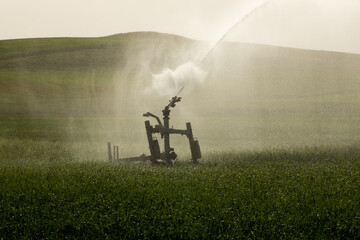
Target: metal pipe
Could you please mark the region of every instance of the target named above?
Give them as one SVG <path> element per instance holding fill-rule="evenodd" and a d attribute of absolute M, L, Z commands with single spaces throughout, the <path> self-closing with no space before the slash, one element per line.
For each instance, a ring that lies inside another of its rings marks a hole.
<path fill-rule="evenodd" d="M 167 131 L 164 134 L 164 141 L 165 159 L 167 161 L 169 161 L 170 145 L 170 141 L 169 132 Z M 167 108 L 166 107 L 163 111 L 164 121 L 164 128 L 167 130 L 169 129 L 169 120 L 170 110 Z"/>
<path fill-rule="evenodd" d="M 196 150 L 194 144 L 194 139 L 192 131 L 191 123 L 189 122 L 186 123 L 187 131 L 187 136 L 189 141 L 190 147 L 191 152 L 192 160 L 194 163 L 198 163 L 197 159 Z"/>
<path fill-rule="evenodd" d="M 146 120 L 148 121 L 145 121 L 145 125 L 147 136 L 150 152 L 151 156 L 150 161 L 151 159 L 151 162 L 155 163 L 156 161 L 156 156 L 154 148 L 152 141 L 152 132 L 153 134 L 152 128 L 150 124 L 150 121 Z"/>
<path fill-rule="evenodd" d="M 156 119 L 160 126 L 161 125 L 162 127 L 162 124 L 159 118 L 155 115 L 149 112 L 146 113 L 142 115 L 145 117 L 152 117 Z"/>

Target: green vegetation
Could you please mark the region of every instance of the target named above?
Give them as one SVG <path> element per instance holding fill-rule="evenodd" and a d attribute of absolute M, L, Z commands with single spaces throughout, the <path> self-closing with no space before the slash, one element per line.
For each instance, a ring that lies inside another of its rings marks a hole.
<path fill-rule="evenodd" d="M 85 127 L 94 125 L 97 119 L 91 118 L 41 117 L 2 117 L 0 123 L 5 132 L 0 133 L 0 206 L 1 218 L 0 237 L 9 238 L 157 238 L 220 238 L 224 239 L 239 238 L 360 238 L 360 205 L 359 201 L 360 151 L 359 146 L 345 147 L 305 147 L 288 149 L 272 148 L 267 150 L 207 153 L 203 158 L 200 165 L 192 165 L 187 157 L 181 158 L 173 168 L 152 165 L 148 163 L 122 163 L 110 164 L 106 162 L 106 140 L 117 136 L 116 128 L 114 135 L 106 135 L 107 129 L 99 129 L 89 134 Z M 123 134 L 128 137 L 120 147 L 130 154 L 142 153 L 144 146 L 142 142 L 132 145 L 138 140 L 135 134 Z M 113 118 L 108 118 L 109 125 Z"/>
<path fill-rule="evenodd" d="M 32 165 L 5 166 L 1 168 L 1 206 L 2 218 L 1 236 L 17 238 L 24 237 L 41 238 L 46 237 L 61 238 L 65 237 L 90 238 L 117 237 L 130 238 L 266 238 L 359 238 L 359 173 L 359 149 L 334 150 L 335 156 L 328 153 L 328 149 L 308 149 L 294 152 L 281 151 L 235 154 L 229 154 L 206 156 L 204 162 L 198 166 L 185 164 L 172 168 L 163 168 L 149 165 L 125 164 L 109 164 L 98 162 L 76 163 L 47 163 Z"/>
<path fill-rule="evenodd" d="M 216 239 L 263 238 L 268 239 L 311 238 L 349 239 L 360 238 L 360 154 L 359 95 L 360 55 L 310 51 L 244 44 L 225 43 L 215 50 L 203 66 L 209 73 L 205 83 L 184 98 L 171 113 L 171 124 L 182 129 L 187 121 L 191 121 L 195 135 L 199 140 L 204 155 L 199 165 L 191 165 L 186 139 L 177 136 L 170 140 L 180 158 L 174 167 L 153 166 L 149 163 L 107 163 L 107 141 L 119 145 L 121 156 L 137 156 L 148 151 L 141 114 L 149 110 L 158 115 L 168 99 L 146 89 L 151 85 L 151 74 L 160 72 L 164 67 L 172 68 L 191 59 L 196 59 L 206 47 L 203 43 L 175 36 L 152 33 L 131 33 L 98 38 L 31 39 L 0 41 L 0 238 L 9 239 L 34 238 L 87 238 Z"/>

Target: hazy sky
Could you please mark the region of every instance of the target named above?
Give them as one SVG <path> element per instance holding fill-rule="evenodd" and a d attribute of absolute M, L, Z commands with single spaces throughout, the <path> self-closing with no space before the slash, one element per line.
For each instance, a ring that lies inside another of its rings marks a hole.
<path fill-rule="evenodd" d="M 39 37 L 62 37 L 66 36 L 77 37 L 90 37 L 110 35 L 123 32 L 142 31 L 153 31 L 177 34 L 195 39 L 208 40 L 214 40 L 219 37 L 255 3 L 259 3 L 260 0 L 0 0 L 0 39 L 28 38 Z M 263 8 L 257 11 L 233 31 L 226 40 L 259 43 L 310 49 L 316 49 L 360 53 L 360 0 L 272 0 Z"/>

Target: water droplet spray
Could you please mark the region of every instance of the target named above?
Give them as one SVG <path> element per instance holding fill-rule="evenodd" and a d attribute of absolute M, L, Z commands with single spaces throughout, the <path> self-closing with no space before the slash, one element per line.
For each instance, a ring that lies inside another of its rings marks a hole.
<path fill-rule="evenodd" d="M 246 20 L 250 16 L 255 12 L 260 9 L 264 7 L 270 1 L 261 1 L 259 4 L 252 7 L 246 12 L 240 16 L 240 18 L 223 34 L 221 36 L 210 48 L 200 60 L 196 63 L 191 62 L 187 62 L 179 66 L 174 70 L 169 69 L 165 69 L 159 74 L 154 74 L 152 81 L 152 88 L 158 91 L 162 95 L 174 96 L 179 94 L 185 89 L 190 92 L 198 85 L 204 82 L 207 75 L 207 72 L 202 69 L 201 66 L 215 48 L 232 32 L 235 28 Z"/>

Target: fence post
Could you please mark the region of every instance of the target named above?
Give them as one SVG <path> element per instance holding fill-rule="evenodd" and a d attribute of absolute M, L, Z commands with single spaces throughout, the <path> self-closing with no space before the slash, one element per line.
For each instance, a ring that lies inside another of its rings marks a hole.
<path fill-rule="evenodd" d="M 113 160 L 111 152 L 111 142 L 106 143 L 108 144 L 108 160 L 111 162 Z"/>

